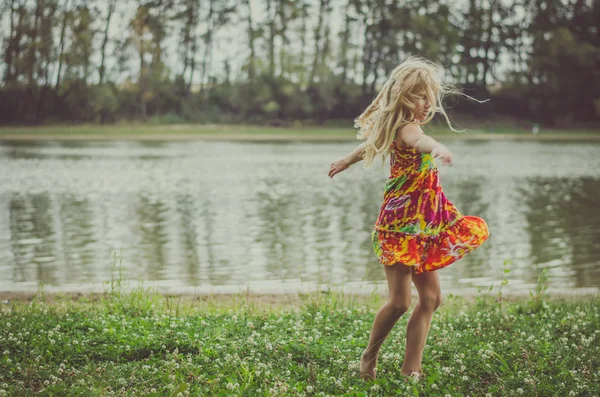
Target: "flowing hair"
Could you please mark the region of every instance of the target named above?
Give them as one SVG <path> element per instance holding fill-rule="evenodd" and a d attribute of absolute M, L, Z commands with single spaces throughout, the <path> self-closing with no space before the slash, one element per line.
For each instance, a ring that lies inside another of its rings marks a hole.
<path fill-rule="evenodd" d="M 442 105 L 442 100 L 446 94 L 456 94 L 477 100 L 460 92 L 451 85 L 442 85 L 441 80 L 441 67 L 434 63 L 421 57 L 411 56 L 395 68 L 376 97 L 360 116 L 355 119 L 355 128 L 359 128 L 356 139 L 367 140 L 367 145 L 364 151 L 363 158 L 365 168 L 371 166 L 375 157 L 381 154 L 384 161 L 396 136 L 396 132 L 406 124 L 415 123 L 422 125 L 428 124 L 433 118 L 436 113 L 441 113 L 452 131 L 458 132 L 452 125 Z M 415 100 L 418 95 L 424 95 L 431 106 L 431 110 L 424 121 L 415 121 Z"/>

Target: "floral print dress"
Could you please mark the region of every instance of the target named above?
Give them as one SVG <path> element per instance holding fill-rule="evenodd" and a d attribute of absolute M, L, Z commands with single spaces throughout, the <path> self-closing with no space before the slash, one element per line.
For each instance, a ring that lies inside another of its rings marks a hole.
<path fill-rule="evenodd" d="M 476 216 L 463 216 L 445 196 L 440 185 L 437 167 L 432 156 L 407 147 L 400 147 L 394 142 L 391 148 L 391 174 L 385 185 L 383 203 L 372 233 L 373 246 L 379 262 L 384 265 L 393 265 L 397 263 L 415 267 L 414 272 L 418 274 L 439 269 L 451 264 L 478 247 L 489 237 L 486 221 Z"/>

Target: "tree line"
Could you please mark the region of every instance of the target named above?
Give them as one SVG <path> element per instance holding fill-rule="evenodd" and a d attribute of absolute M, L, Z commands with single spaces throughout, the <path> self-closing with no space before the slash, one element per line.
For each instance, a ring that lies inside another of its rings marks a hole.
<path fill-rule="evenodd" d="M 409 55 L 420 55 L 443 65 L 446 79 L 474 97 L 493 99 L 484 106 L 456 100 L 447 103 L 456 112 L 472 113 L 476 109 L 478 117 L 500 114 L 550 125 L 600 121 L 600 0 L 403 0 L 0 0 L 0 40 L 3 44 L 0 93 L 0 124 L 38 124 L 58 122 L 90 122 L 107 123 L 125 120 L 172 122 L 231 122 L 284 124 L 299 120 L 315 122 L 356 117 L 372 99 L 393 68 Z"/>

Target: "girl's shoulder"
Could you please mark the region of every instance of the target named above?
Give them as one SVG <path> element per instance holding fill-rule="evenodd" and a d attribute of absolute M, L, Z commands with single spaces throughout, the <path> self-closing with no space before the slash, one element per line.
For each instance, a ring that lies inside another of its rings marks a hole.
<path fill-rule="evenodd" d="M 410 142 L 416 140 L 421 135 L 425 135 L 419 124 L 415 123 L 407 123 L 400 127 L 396 133 L 395 142 L 397 146 L 402 147 L 407 147 L 406 142 Z"/>

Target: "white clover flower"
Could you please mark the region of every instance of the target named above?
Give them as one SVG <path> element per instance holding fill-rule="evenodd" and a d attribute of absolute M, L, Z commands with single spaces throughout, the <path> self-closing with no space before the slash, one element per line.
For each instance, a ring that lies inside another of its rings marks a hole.
<path fill-rule="evenodd" d="M 463 382 L 464 381 L 468 381 L 469 377 L 468 379 L 468 375 L 467 377 L 466 375 L 462 377 Z"/>
<path fill-rule="evenodd" d="M 574 391 L 570 391 L 569 394 L 569 396 L 575 396 L 576 394 L 576 392 Z"/>
<path fill-rule="evenodd" d="M 524 392 L 522 388 L 519 388 L 516 390 L 518 394 L 523 394 L 523 392 Z"/>
<path fill-rule="evenodd" d="M 431 386 L 432 389 L 436 390 L 438 388 L 437 384 L 433 383 Z"/>
<path fill-rule="evenodd" d="M 309 385 L 306 388 L 306 392 L 311 393 L 313 392 L 313 386 Z"/>

